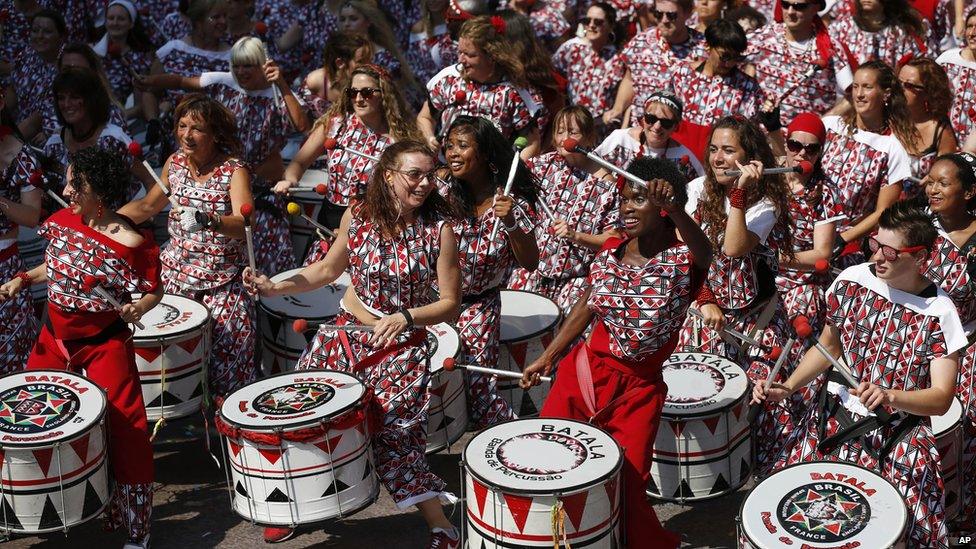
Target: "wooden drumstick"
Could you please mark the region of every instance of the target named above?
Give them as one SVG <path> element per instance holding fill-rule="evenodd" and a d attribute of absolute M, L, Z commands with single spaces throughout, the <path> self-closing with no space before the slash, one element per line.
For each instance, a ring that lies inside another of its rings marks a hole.
<path fill-rule="evenodd" d="M 307 320 L 300 318 L 292 322 L 292 329 L 297 333 L 303 333 L 310 330 L 315 330 L 322 329 L 334 331 L 347 331 L 345 332 L 355 331 L 372 332 L 374 328 L 371 326 L 350 324 L 346 325 L 326 324 L 321 324 L 317 326 L 309 326 Z"/>
<path fill-rule="evenodd" d="M 246 243 L 246 249 L 248 257 L 249 266 L 252 273 L 256 273 L 256 266 L 253 242 L 253 234 L 251 222 L 251 216 L 253 213 L 253 205 L 249 203 L 246 203 L 241 206 L 240 211 L 244 221 L 244 227 Z M 254 294 L 254 299 L 258 300 L 258 295 Z"/>
<path fill-rule="evenodd" d="M 474 365 L 457 363 L 454 358 L 448 358 L 444 360 L 443 366 L 446 371 L 453 371 L 457 368 L 462 368 L 467 370 L 496 376 L 505 378 L 520 379 L 523 377 L 523 373 L 507 370 L 497 369 Z M 540 376 L 540 381 L 552 382 L 551 376 Z"/>
<path fill-rule="evenodd" d="M 308 216 L 302 211 L 301 206 L 294 202 L 288 202 L 286 209 L 288 214 L 294 216 L 299 216 L 318 230 L 323 232 L 333 238 L 336 237 L 335 233 L 326 227 L 322 225 Z"/>
<path fill-rule="evenodd" d="M 759 341 L 736 330 L 728 328 L 723 328 L 721 331 L 740 340 L 741 341 L 760 348 L 764 347 Z M 688 308 L 689 312 L 700 319 L 705 319 L 701 312 L 693 308 Z"/>
<path fill-rule="evenodd" d="M 340 145 L 336 139 L 331 137 L 325 139 L 323 146 L 326 151 L 336 150 L 334 149 L 342 150 L 350 154 L 375 162 L 379 162 L 379 158 L 376 156 L 361 152 L 361 151 Z"/>
<path fill-rule="evenodd" d="M 104 288 L 98 283 L 98 278 L 92 275 L 86 275 L 83 280 L 83 286 L 86 291 L 93 291 L 115 308 L 121 310 L 122 304 Z M 137 320 L 132 323 L 139 329 L 143 331 L 146 327 Z"/>
<path fill-rule="evenodd" d="M 514 141 L 514 153 L 503 192 L 503 196 L 510 196 L 511 191 L 520 161 L 520 151 L 528 145 L 528 141 L 525 137 L 521 136 Z M 490 235 L 489 243 L 495 241 L 501 221 L 497 220 L 493 226 Z"/>
<path fill-rule="evenodd" d="M 774 347 L 770 354 L 770 358 L 776 361 L 769 375 L 764 382 L 764 393 L 768 391 L 771 385 L 779 373 L 782 367 L 789 356 L 796 341 L 792 338 L 788 340 L 785 348 Z M 761 405 L 753 405 L 750 409 L 747 418 L 749 424 L 753 422 L 761 409 Z"/>

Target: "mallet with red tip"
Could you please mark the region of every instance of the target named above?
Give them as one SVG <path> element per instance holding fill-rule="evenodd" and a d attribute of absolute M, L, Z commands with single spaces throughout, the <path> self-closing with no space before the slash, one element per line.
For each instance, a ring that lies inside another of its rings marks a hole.
<path fill-rule="evenodd" d="M 583 154 L 588 158 L 606 169 L 624 178 L 641 187 L 646 187 L 648 183 L 635 175 L 630 173 L 606 160 L 591 150 L 581 147 L 576 139 L 569 138 L 562 141 L 562 147 L 569 152 L 575 152 Z"/>
<path fill-rule="evenodd" d="M 122 306 L 120 302 L 98 283 L 98 277 L 91 275 L 86 275 L 83 279 L 83 288 L 87 291 L 93 291 L 115 308 L 121 310 Z M 145 326 L 138 321 L 133 321 L 133 323 L 139 330 L 144 330 Z"/>
<path fill-rule="evenodd" d="M 341 146 L 335 138 L 329 137 L 324 140 L 323 146 L 326 151 L 331 151 L 336 149 L 344 151 L 352 155 L 360 157 L 377 163 L 380 159 L 376 156 L 367 154 L 352 148 Z"/>
<path fill-rule="evenodd" d="M 260 38 L 262 42 L 262 48 L 267 61 L 273 61 L 269 54 L 267 46 L 264 41 L 268 30 L 267 24 L 262 21 L 258 21 L 254 25 L 255 32 Z M 276 106 L 282 105 L 283 100 L 281 96 L 281 93 L 276 84 L 272 82 L 271 85 L 274 101 Z"/>
<path fill-rule="evenodd" d="M 791 338 L 787 342 L 785 349 L 774 347 L 770 353 L 769 357 L 776 361 L 769 375 L 764 382 L 764 392 L 768 391 L 771 385 L 779 373 L 786 360 L 789 356 L 797 340 Z M 747 418 L 749 424 L 753 422 L 762 408 L 758 405 L 753 405 L 750 409 Z"/>
<path fill-rule="evenodd" d="M 789 167 L 777 167 L 765 168 L 761 171 L 763 175 L 769 175 L 791 173 L 799 173 L 807 176 L 813 172 L 813 167 L 812 163 L 805 161 L 800 161 L 797 166 Z M 742 174 L 741 170 L 733 169 L 735 170 L 725 170 L 724 174 L 729 177 L 736 177 Z"/>
<path fill-rule="evenodd" d="M 167 198 L 173 208 L 179 210 L 180 207 L 175 197 L 173 197 L 168 186 L 163 183 L 161 179 L 154 170 L 144 158 L 141 145 L 136 141 L 131 141 L 127 147 L 129 155 L 138 161 L 140 161 Z"/>
<path fill-rule="evenodd" d="M 345 325 L 327 324 L 323 324 L 316 326 L 309 326 L 307 320 L 300 318 L 292 322 L 292 329 L 297 333 L 303 333 L 312 329 L 317 330 L 322 329 L 334 331 L 345 331 L 349 332 L 353 331 L 372 332 L 373 328 L 372 326 L 349 324 Z"/>
<path fill-rule="evenodd" d="M 53 199 L 63 207 L 67 209 L 68 205 L 64 199 L 51 189 L 47 187 L 43 172 L 39 170 L 33 170 L 28 179 L 30 185 L 42 189 Z"/>
<path fill-rule="evenodd" d="M 457 363 L 454 358 L 449 357 L 444 360 L 443 366 L 446 371 L 453 371 L 457 368 L 461 368 L 470 371 L 492 375 L 504 378 L 519 379 L 523 377 L 523 373 L 507 370 L 502 370 L 474 365 Z M 551 376 L 540 376 L 540 381 L 552 382 Z"/>
<path fill-rule="evenodd" d="M 286 207 L 287 213 L 292 216 L 299 216 L 319 231 L 333 238 L 337 237 L 334 232 L 312 219 L 303 212 L 301 206 L 294 202 L 289 202 Z M 319 236 L 324 239 L 324 235 L 320 234 Z"/>
<path fill-rule="evenodd" d="M 829 272 L 832 274 L 836 275 L 840 273 L 842 269 L 836 268 L 831 268 L 829 261 L 825 259 L 818 259 L 814 265 L 814 271 L 819 274 L 825 274 Z"/>
<path fill-rule="evenodd" d="M 503 196 L 510 196 L 511 191 L 520 161 L 520 151 L 528 145 L 528 141 L 524 136 L 520 136 L 514 140 L 514 153 L 503 192 Z M 494 224 L 490 237 L 489 242 L 494 242 L 501 224 L 500 220 Z"/>

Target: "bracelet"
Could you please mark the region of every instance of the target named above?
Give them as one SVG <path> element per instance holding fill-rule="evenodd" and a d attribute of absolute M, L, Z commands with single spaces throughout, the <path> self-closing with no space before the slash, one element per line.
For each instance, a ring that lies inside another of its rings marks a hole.
<path fill-rule="evenodd" d="M 710 288 L 707 282 L 704 282 L 701 287 L 695 299 L 699 305 L 712 304 L 717 304 L 717 300 Z"/>
<path fill-rule="evenodd" d="M 746 190 L 738 187 L 732 189 L 727 193 L 731 208 L 746 209 Z"/>
<path fill-rule="evenodd" d="M 15 278 L 19 278 L 24 281 L 24 285 L 21 291 L 29 289 L 32 284 L 32 280 L 30 275 L 24 271 L 16 273 Z"/>
<path fill-rule="evenodd" d="M 408 309 L 405 308 L 400 310 L 400 312 L 404 317 L 407 323 L 408 327 L 410 327 L 414 326 L 414 320 L 411 314 Z"/>
<path fill-rule="evenodd" d="M 505 223 L 504 219 L 501 219 L 502 226 L 504 230 L 508 233 L 509 233 L 518 229 L 518 224 L 517 222 L 514 224 L 510 226 L 506 223 Z"/>

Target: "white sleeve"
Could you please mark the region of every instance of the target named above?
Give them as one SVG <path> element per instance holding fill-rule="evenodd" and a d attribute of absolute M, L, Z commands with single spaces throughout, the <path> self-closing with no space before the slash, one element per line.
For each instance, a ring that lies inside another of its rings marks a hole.
<path fill-rule="evenodd" d="M 777 220 L 776 211 L 774 204 L 768 200 L 764 199 L 750 207 L 745 213 L 746 226 L 748 231 L 757 235 L 761 243 L 765 244 L 767 239 Z"/>
<path fill-rule="evenodd" d="M 693 217 L 697 208 L 699 200 L 704 188 L 704 177 L 698 177 L 687 184 L 687 191 L 688 199 L 685 205 L 685 210 L 688 215 Z"/>
<path fill-rule="evenodd" d="M 901 144 L 894 136 L 891 136 L 888 154 L 889 159 L 888 172 L 888 185 L 897 184 L 906 179 L 912 176 L 910 157 Z"/>

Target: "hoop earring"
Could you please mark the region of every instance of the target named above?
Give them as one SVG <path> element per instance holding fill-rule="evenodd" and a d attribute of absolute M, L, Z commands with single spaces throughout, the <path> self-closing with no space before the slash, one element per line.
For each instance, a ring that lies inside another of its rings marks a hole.
<path fill-rule="evenodd" d="M 498 170 L 497 166 L 494 165 L 494 163 L 488 162 L 488 167 L 490 171 L 493 175 L 497 175 L 498 174 Z"/>

